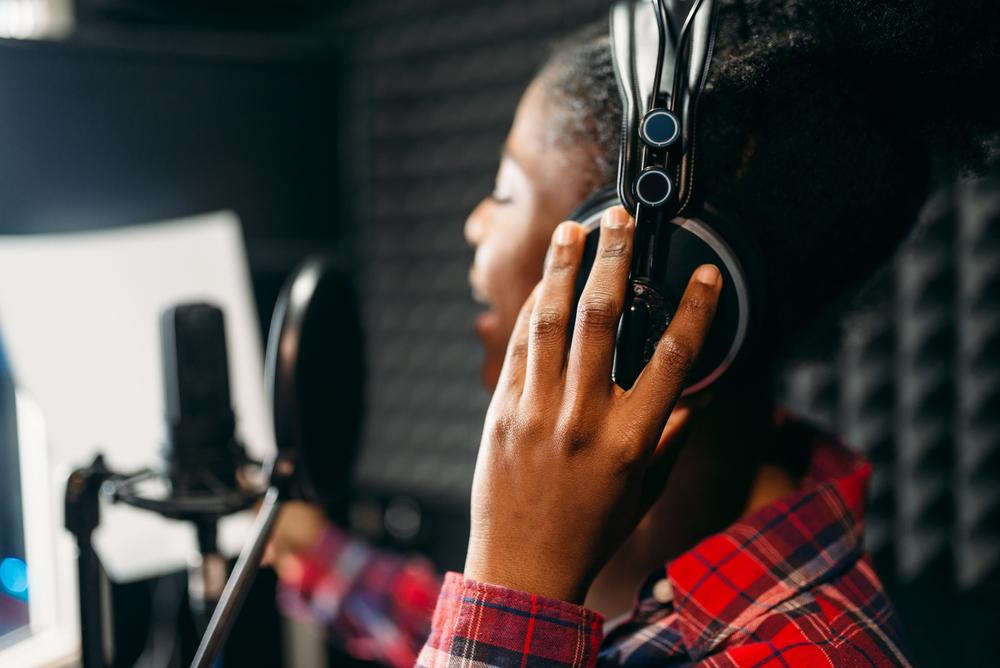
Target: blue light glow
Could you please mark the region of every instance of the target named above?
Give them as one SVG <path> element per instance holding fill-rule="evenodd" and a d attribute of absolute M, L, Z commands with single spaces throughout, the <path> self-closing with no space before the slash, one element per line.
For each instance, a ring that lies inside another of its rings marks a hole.
<path fill-rule="evenodd" d="M 11 557 L 0 560 L 0 587 L 6 594 L 19 599 L 26 600 L 28 596 L 28 580 L 27 567 L 24 561 L 18 558 Z"/>

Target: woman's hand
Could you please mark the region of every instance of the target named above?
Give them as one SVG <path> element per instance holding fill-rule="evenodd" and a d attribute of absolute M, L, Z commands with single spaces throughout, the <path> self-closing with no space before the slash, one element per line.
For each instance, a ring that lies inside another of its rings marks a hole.
<path fill-rule="evenodd" d="M 271 565 L 281 575 L 291 560 L 314 550 L 319 542 L 328 521 L 322 509 L 317 506 L 301 501 L 292 501 L 283 504 L 279 514 L 269 542 L 262 559 L 262 565 Z"/>
<path fill-rule="evenodd" d="M 487 415 L 473 484 L 471 533 L 465 569 L 467 578 L 577 603 L 581 603 L 595 575 L 635 527 L 661 489 L 665 476 L 662 463 L 672 460 L 673 448 L 656 446 L 714 316 L 722 281 L 718 269 L 710 265 L 701 266 L 694 274 L 652 360 L 628 392 L 611 382 L 615 338 L 627 283 L 634 221 L 619 207 L 604 216 L 598 253 L 578 308 L 572 346 L 566 344 L 574 287 L 584 244 L 583 228 L 568 221 L 555 230 L 544 277 L 523 307 L 510 341 L 501 377 Z"/>

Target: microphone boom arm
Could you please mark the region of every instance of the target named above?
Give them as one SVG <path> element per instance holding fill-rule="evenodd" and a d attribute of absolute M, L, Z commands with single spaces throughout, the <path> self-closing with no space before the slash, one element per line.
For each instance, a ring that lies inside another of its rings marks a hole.
<path fill-rule="evenodd" d="M 262 556 L 270 537 L 284 498 L 281 489 L 287 485 L 273 482 L 267 490 L 247 541 L 244 545 L 212 615 L 190 668 L 209 668 L 214 665 L 219 652 L 228 636 L 259 568 Z M 277 464 L 273 470 L 277 471 L 282 467 Z"/>

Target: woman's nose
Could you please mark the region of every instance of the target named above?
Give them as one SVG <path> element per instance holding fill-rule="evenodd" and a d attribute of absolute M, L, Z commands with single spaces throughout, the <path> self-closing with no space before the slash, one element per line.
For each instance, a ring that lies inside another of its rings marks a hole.
<path fill-rule="evenodd" d="M 486 226 L 486 216 L 484 215 L 483 208 L 486 204 L 484 200 L 472 211 L 465 222 L 464 231 L 465 239 L 470 246 L 475 247 L 482 243 L 484 237 Z"/>

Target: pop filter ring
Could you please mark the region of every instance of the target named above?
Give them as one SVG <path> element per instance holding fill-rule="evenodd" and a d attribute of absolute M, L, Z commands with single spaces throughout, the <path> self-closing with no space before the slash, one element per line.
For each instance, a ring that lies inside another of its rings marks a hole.
<path fill-rule="evenodd" d="M 268 393 L 267 401 L 271 409 L 275 443 L 278 451 L 275 461 L 283 461 L 291 465 L 297 465 L 302 451 L 300 423 L 300 403 L 296 382 L 300 347 L 312 300 L 323 276 L 330 266 L 330 261 L 323 257 L 314 257 L 305 261 L 282 290 L 275 307 L 270 326 L 265 355 L 265 386 Z M 283 475 L 292 475 L 295 471 L 283 471 Z M 273 478 L 273 462 L 268 476 Z"/>

